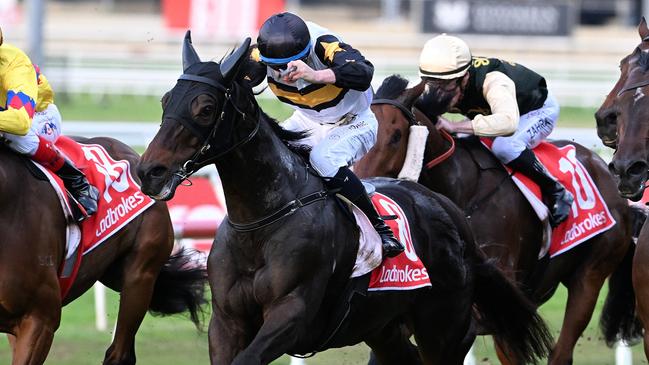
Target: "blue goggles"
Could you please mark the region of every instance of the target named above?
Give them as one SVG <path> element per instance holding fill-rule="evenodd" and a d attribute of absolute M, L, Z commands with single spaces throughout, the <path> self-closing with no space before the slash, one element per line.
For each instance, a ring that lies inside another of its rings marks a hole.
<path fill-rule="evenodd" d="M 263 63 L 272 68 L 278 68 L 285 67 L 288 63 L 292 61 L 301 59 L 307 56 L 311 48 L 311 43 L 310 41 L 303 50 L 297 54 L 293 56 L 285 58 L 274 58 L 266 57 L 260 54 L 260 59 Z"/>

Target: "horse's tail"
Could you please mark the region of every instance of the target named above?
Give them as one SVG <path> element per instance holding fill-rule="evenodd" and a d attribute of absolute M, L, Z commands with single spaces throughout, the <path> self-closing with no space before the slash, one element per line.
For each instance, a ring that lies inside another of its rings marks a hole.
<path fill-rule="evenodd" d="M 635 294 L 632 282 L 632 262 L 636 244 L 632 243 L 624 258 L 620 264 L 609 278 L 609 291 L 600 318 L 600 327 L 603 333 L 605 341 L 609 347 L 613 346 L 617 340 L 623 340 L 629 343 L 634 343 L 642 338 L 642 326 L 635 313 Z M 647 217 L 647 214 L 644 209 L 634 206 L 630 206 L 632 217 L 632 224 L 633 240 L 637 239 L 639 232 Z"/>
<path fill-rule="evenodd" d="M 493 263 L 489 261 L 478 247 L 474 244 L 475 260 L 474 274 L 475 282 L 474 299 L 480 324 L 493 336 L 505 352 L 515 357 L 516 362 L 523 363 L 536 363 L 536 359 L 547 357 L 553 344 L 553 338 L 546 324 L 537 312 L 536 307 L 513 282 L 508 279 Z"/>
<path fill-rule="evenodd" d="M 149 309 L 153 315 L 169 315 L 189 312 L 190 319 L 198 328 L 204 316 L 204 307 L 207 303 L 205 292 L 207 280 L 207 272 L 205 266 L 197 262 L 195 251 L 182 248 L 175 253 L 171 255 L 161 270 L 156 281 Z"/>

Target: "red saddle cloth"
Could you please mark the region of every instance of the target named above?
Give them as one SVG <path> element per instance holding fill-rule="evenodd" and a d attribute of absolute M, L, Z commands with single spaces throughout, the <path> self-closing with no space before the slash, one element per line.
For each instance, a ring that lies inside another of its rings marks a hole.
<path fill-rule="evenodd" d="M 571 249 L 585 241 L 612 228 L 616 223 L 598 189 L 588 172 L 578 160 L 576 156 L 576 148 L 572 145 L 559 147 L 547 142 L 543 142 L 532 151 L 553 177 L 554 177 L 569 191 L 573 194 L 574 202 L 568 219 L 552 230 L 551 240 L 549 250 L 550 257 L 554 257 Z M 537 184 L 523 174 L 517 172 L 512 177 L 518 186 L 533 206 L 541 204 L 544 208 L 540 189 Z M 482 143 L 489 148 L 494 141 L 487 138 L 481 138 Z M 511 169 L 505 167 L 511 174 Z"/>
<path fill-rule="evenodd" d="M 74 256 L 66 260 L 60 269 L 60 278 L 61 295 L 64 299 L 75 280 L 83 256 L 99 246 L 153 204 L 153 200 L 141 192 L 140 188 L 131 175 L 129 162 L 125 160 L 115 161 L 102 146 L 94 144 L 80 144 L 65 136 L 61 136 L 55 144 L 78 168 L 84 172 L 90 183 L 99 189 L 98 211 L 80 224 L 81 234 L 81 243 Z M 63 183 L 55 174 L 47 171 L 51 180 L 56 181 L 61 191 L 65 191 Z M 68 201 L 68 205 L 73 202 Z"/>
<path fill-rule="evenodd" d="M 391 220 L 386 220 L 386 222 L 394 232 L 395 236 L 405 247 L 405 251 L 393 258 L 385 258 L 380 266 L 379 266 L 372 271 L 368 291 L 395 290 L 410 290 L 428 286 L 431 286 L 431 284 L 427 270 L 415 252 L 410 232 L 408 221 L 403 211 L 396 202 L 387 196 L 375 192 L 372 196 L 372 201 L 379 214 L 383 216 L 395 216 L 398 218 Z"/>

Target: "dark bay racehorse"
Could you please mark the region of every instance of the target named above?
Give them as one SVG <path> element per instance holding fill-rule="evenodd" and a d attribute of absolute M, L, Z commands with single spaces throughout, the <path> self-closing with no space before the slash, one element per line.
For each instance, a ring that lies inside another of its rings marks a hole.
<path fill-rule="evenodd" d="M 472 307 L 519 360 L 529 362 L 543 354 L 550 341 L 543 324 L 519 291 L 477 249 L 461 212 L 447 199 L 413 183 L 382 179 L 372 181 L 380 191 L 400 203 L 409 221 L 415 249 L 429 272 L 434 286 L 410 291 L 385 291 L 347 298 L 350 285 L 367 285 L 366 276 L 350 281 L 358 244 L 359 232 L 355 223 L 298 154 L 288 147 L 306 134 L 285 131 L 260 109 L 247 80 L 257 66 L 249 60 L 249 40 L 221 62 L 201 62 L 187 33 L 183 53 L 184 72 L 173 89 L 163 99 L 163 121 L 160 129 L 144 154 L 138 169 L 144 193 L 162 200 L 170 199 L 179 183 L 201 166 L 214 163 L 219 171 L 227 202 L 228 218 L 220 227 L 208 259 L 213 311 L 209 331 L 211 364 L 265 365 L 285 353 L 305 353 L 365 342 L 374 350 L 380 364 L 461 364 L 475 336 L 472 320 Z M 339 324 L 337 312 L 348 300 L 352 303 L 345 322 Z M 410 343 L 409 332 L 414 334 L 419 349 Z"/>
<path fill-rule="evenodd" d="M 97 281 L 121 293 L 116 332 L 113 341 L 105 354 L 103 365 L 131 365 L 136 363 L 134 344 L 136 333 L 147 310 L 161 314 L 171 314 L 189 311 L 194 322 L 198 325 L 200 305 L 204 303 L 205 269 L 187 265 L 192 263 L 188 254 L 182 252 L 170 257 L 173 244 L 173 234 L 169 213 L 164 203 L 156 203 L 100 246 L 84 256 L 76 281 L 65 299 L 61 298 L 58 277 L 58 272 L 65 255 L 66 224 L 57 195 L 47 181 L 38 180 L 28 170 L 28 161 L 5 148 L 0 148 L 0 223 L 3 228 L 0 234 L 0 332 L 8 333 L 13 349 L 13 365 L 39 365 L 44 363 L 61 317 L 61 308 L 83 294 Z M 140 157 L 126 145 L 110 138 L 92 138 L 81 142 L 101 144 L 117 160 L 128 160 L 133 169 Z"/>
<path fill-rule="evenodd" d="M 640 200 L 647 185 L 649 162 L 649 101 L 644 93 L 649 93 L 649 30 L 644 16 L 638 28 L 640 42 L 632 52 L 620 61 L 620 78 L 596 114 L 598 126 L 615 123 L 610 128 L 615 130 L 617 148 L 609 167 L 618 181 L 618 189 L 622 196 L 635 201 Z M 649 360 L 649 299 L 649 225 L 645 223 L 638 239 L 633 262 L 633 285 L 636 293 L 637 313 L 644 327 L 644 343 L 645 355 Z"/>
<path fill-rule="evenodd" d="M 568 301 L 560 335 L 549 360 L 549 364 L 571 364 L 574 346 L 591 318 L 599 292 L 606 278 L 615 271 L 610 284 L 609 296 L 603 315 L 603 325 L 613 338 L 622 325 L 633 322 L 633 297 L 625 294 L 632 291 L 629 274 L 631 261 L 631 214 L 625 200 L 619 197 L 605 164 L 599 157 L 583 147 L 576 145 L 578 158 L 587 169 L 598 187 L 617 223 L 612 229 L 553 259 L 537 259 L 544 238 L 541 225 L 534 211 L 496 158 L 475 139 L 454 139 L 436 129 L 427 116 L 417 110 L 415 115 L 409 110 L 424 90 L 424 83 L 407 90 L 408 80 L 393 75 L 384 81 L 377 94 L 372 108 L 379 122 L 378 141 L 372 150 L 353 167 L 359 176 L 381 176 L 396 177 L 404 164 L 409 136 L 409 127 L 419 122 L 428 127 L 429 133 L 424 154 L 424 165 L 436 160 L 435 165 L 424 169 L 419 177 L 420 183 L 447 196 L 462 208 L 468 217 L 478 243 L 489 257 L 496 260 L 500 268 L 512 275 L 539 305 L 550 298 L 561 282 L 568 288 Z M 429 111 L 436 120 L 435 111 Z"/>

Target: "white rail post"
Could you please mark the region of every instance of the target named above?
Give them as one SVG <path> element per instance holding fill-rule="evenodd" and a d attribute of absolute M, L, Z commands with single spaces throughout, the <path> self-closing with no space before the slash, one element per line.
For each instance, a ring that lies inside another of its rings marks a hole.
<path fill-rule="evenodd" d="M 619 341 L 616 346 L 615 355 L 616 361 L 616 365 L 632 365 L 633 361 L 631 348 L 623 341 Z"/>
<path fill-rule="evenodd" d="M 104 285 L 97 281 L 94 285 L 95 314 L 96 320 L 96 329 L 100 331 L 106 331 L 107 327 L 106 306 L 106 298 L 105 289 Z"/>
<path fill-rule="evenodd" d="M 291 357 L 290 365 L 305 365 L 306 363 L 305 359 L 301 358 L 293 357 Z"/>

